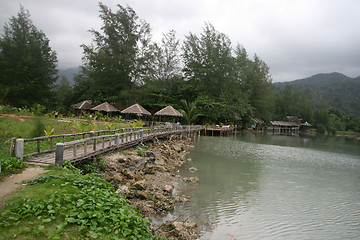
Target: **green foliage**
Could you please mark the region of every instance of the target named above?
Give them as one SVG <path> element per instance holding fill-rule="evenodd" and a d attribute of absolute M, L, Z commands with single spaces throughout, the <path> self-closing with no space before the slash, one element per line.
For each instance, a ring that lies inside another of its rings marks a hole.
<path fill-rule="evenodd" d="M 100 17 L 103 23 L 101 28 L 101 32 L 94 30 L 89 30 L 94 36 L 93 45 L 82 45 L 84 52 L 82 71 L 75 79 L 77 87 L 74 88 L 79 90 L 94 100 L 102 102 L 105 100 L 113 101 L 120 100 L 121 97 L 129 97 L 130 91 L 134 84 L 134 80 L 138 81 L 149 70 L 146 66 L 148 56 L 151 52 L 148 46 L 150 35 L 150 26 L 143 21 L 139 21 L 136 13 L 130 6 L 124 7 L 119 4 L 116 12 L 112 12 L 110 8 L 99 2 L 100 12 Z"/>
<path fill-rule="evenodd" d="M 359 78 L 351 78 L 339 73 L 318 74 L 304 79 L 283 83 L 275 83 L 274 86 L 279 89 L 284 89 L 286 85 L 290 85 L 293 89 L 304 95 L 308 100 L 312 108 L 317 109 L 335 109 L 346 115 L 353 115 L 360 116 L 360 83 Z"/>
<path fill-rule="evenodd" d="M 50 128 L 52 127 L 48 125 L 49 126 L 45 126 L 44 132 L 45 136 L 49 136 L 53 135 L 55 131 L 54 132 L 54 128 Z"/>
<path fill-rule="evenodd" d="M 44 132 L 44 129 L 45 127 L 42 121 L 38 119 L 36 119 L 35 122 L 34 126 L 30 133 L 30 138 L 33 138 L 43 136 Z"/>
<path fill-rule="evenodd" d="M 186 124 L 190 124 L 195 122 L 194 121 L 202 114 L 197 113 L 198 109 L 197 110 L 196 103 L 194 102 L 188 103 L 187 101 L 183 99 L 181 102 L 183 105 L 183 109 L 178 110 L 183 114 L 183 119 L 185 120 Z"/>
<path fill-rule="evenodd" d="M 72 110 L 71 105 L 74 104 L 75 99 L 77 99 L 73 96 L 75 95 L 74 90 L 70 85 L 69 81 L 66 77 L 62 75 L 60 79 L 60 80 L 59 84 L 55 86 L 54 91 L 55 99 L 55 103 L 54 103 L 56 110 L 62 112 L 66 112 Z"/>
<path fill-rule="evenodd" d="M 11 125 L 10 123 L 5 126 L 2 126 L 0 129 L 0 139 L 4 139 L 3 138 L 5 139 L 10 138 L 13 134 L 13 133 L 10 129 L 10 125 Z"/>
<path fill-rule="evenodd" d="M 34 103 L 31 108 L 32 109 L 30 109 L 33 114 L 37 116 L 43 115 L 45 113 L 46 109 L 47 108 L 41 105 L 42 104 Z"/>
<path fill-rule="evenodd" d="M 0 169 L 1 169 L 0 173 L 9 174 L 18 172 L 18 170 L 24 168 L 26 165 L 23 161 L 15 157 L 5 156 L 4 156 L 0 154 Z"/>
<path fill-rule="evenodd" d="M 134 122 L 130 123 L 129 122 L 129 127 L 143 127 L 145 124 L 141 121 L 143 120 L 135 120 Z"/>
<path fill-rule="evenodd" d="M 183 48 L 183 54 L 185 67 L 184 69 L 186 77 L 195 83 L 195 85 L 200 94 L 208 96 L 213 99 L 217 100 L 224 94 L 227 89 L 228 84 L 232 81 L 233 65 L 233 59 L 231 55 L 232 48 L 230 39 L 226 35 L 215 30 L 215 28 L 210 24 L 206 24 L 203 33 L 201 33 L 200 37 L 190 33 L 190 35 L 186 37 Z"/>
<path fill-rule="evenodd" d="M 144 145 L 146 146 L 136 146 L 135 148 L 138 156 L 143 156 L 141 157 L 145 156 L 145 154 L 148 150 L 149 152 L 149 150 L 148 146 Z"/>
<path fill-rule="evenodd" d="M 76 121 L 72 123 L 72 127 L 79 133 L 86 132 L 88 131 L 88 124 L 86 122 L 80 121 Z"/>
<path fill-rule="evenodd" d="M 51 188 L 57 190 L 52 192 L 47 191 L 45 198 L 40 199 L 32 198 L 24 199 L 20 198 L 9 204 L 2 212 L 0 216 L 0 229 L 3 236 L 9 238 L 15 228 L 17 237 L 34 238 L 40 236 L 47 239 L 63 239 L 70 235 L 79 239 L 97 238 L 100 239 L 157 239 L 150 234 L 150 223 L 143 218 L 141 214 L 132 210 L 121 195 L 115 194 L 112 186 L 103 179 L 100 175 L 94 174 L 90 174 L 83 176 L 71 173 L 63 173 L 44 176 L 27 182 L 28 185 L 32 185 L 34 191 L 41 188 Z"/>
<path fill-rule="evenodd" d="M 51 96 L 51 89 L 52 85 L 56 79 L 56 68 L 57 62 L 56 53 L 52 51 L 49 44 L 49 40 L 41 30 L 38 30 L 31 20 L 29 12 L 20 5 L 20 10 L 16 17 L 11 17 L 8 23 L 5 24 L 3 34 L 0 38 L 0 79 L 1 97 L 0 101 L 15 106 L 30 106 L 37 102 L 48 103 Z"/>
<path fill-rule="evenodd" d="M 116 125 L 114 124 L 116 123 L 105 123 L 105 126 L 107 130 L 115 130 Z"/>

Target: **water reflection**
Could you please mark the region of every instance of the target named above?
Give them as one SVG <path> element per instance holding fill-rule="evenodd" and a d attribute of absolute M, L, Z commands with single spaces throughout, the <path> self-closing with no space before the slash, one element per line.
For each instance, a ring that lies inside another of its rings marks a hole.
<path fill-rule="evenodd" d="M 197 175 L 200 179 L 199 184 L 184 184 L 181 188 L 181 193 L 190 197 L 192 201 L 182 206 L 178 206 L 176 210 L 183 215 L 187 213 L 199 224 L 204 226 L 204 231 L 211 229 L 216 229 L 224 224 L 232 224 L 238 221 L 238 216 L 247 211 L 253 202 L 251 199 L 251 192 L 256 192 L 259 185 L 258 178 L 262 170 L 262 166 L 259 162 L 261 157 L 254 148 L 258 145 L 248 144 L 244 143 L 237 146 L 231 143 L 235 140 L 231 138 L 217 138 L 217 141 L 207 136 L 197 143 L 195 148 L 189 156 L 194 160 L 184 166 L 181 173 L 182 176 L 190 176 Z M 198 172 L 194 173 L 190 173 L 187 169 L 191 166 L 198 168 Z M 247 151 L 239 151 L 239 148 L 247 149 Z M 194 218 L 194 211 L 196 213 Z"/>
<path fill-rule="evenodd" d="M 202 226 L 202 239 L 347 239 L 353 239 L 360 235 L 360 146 L 355 142 L 350 142 L 343 138 L 278 136 L 243 134 L 236 137 L 201 137 L 189 156 L 194 160 L 183 167 L 181 175 L 186 176 L 198 176 L 201 181 L 197 184 L 184 184 L 179 186 L 180 193 L 191 197 L 191 202 L 176 207 L 175 214 L 181 215 L 183 219 L 189 217 Z M 195 173 L 189 173 L 188 168 L 193 166 L 199 170 Z"/>

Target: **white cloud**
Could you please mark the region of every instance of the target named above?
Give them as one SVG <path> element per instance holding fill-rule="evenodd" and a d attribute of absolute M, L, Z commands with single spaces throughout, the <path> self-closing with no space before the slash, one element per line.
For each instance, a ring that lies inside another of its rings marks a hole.
<path fill-rule="evenodd" d="M 287 81 L 308 76 L 322 72 L 332 72 L 337 71 L 353 77 L 360 75 L 360 29 L 357 25 L 360 21 L 360 1 L 356 0 L 224 0 L 181 0 L 154 0 L 150 1 L 138 0 L 104 0 L 103 3 L 115 10 L 118 3 L 124 6 L 128 3 L 137 13 L 139 17 L 150 23 L 154 39 L 159 41 L 162 35 L 172 29 L 176 30 L 178 37 L 182 39 L 190 32 L 198 34 L 202 31 L 205 22 L 209 22 L 219 31 L 229 36 L 235 46 L 238 42 L 245 47 L 250 55 L 256 54 L 268 64 L 274 81 Z M 0 23 L 1 27 L 12 16 L 17 14 L 20 4 L 29 10 L 35 25 L 46 33 L 51 42 L 52 48 L 57 52 L 60 68 L 72 67 L 81 64 L 82 50 L 80 44 L 91 44 L 92 36 L 88 32 L 91 28 L 99 29 L 101 25 L 97 1 L 81 0 L 74 1 L 66 0 L 3 0 L 0 9 Z"/>

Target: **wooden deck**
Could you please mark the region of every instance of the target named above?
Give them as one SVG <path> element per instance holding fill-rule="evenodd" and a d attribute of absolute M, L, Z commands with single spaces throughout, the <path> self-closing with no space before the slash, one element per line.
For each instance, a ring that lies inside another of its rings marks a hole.
<path fill-rule="evenodd" d="M 73 164 L 89 158 L 111 151 L 125 149 L 137 145 L 142 142 L 150 141 L 156 138 L 170 137 L 171 135 L 200 134 L 200 131 L 205 128 L 201 126 L 177 126 L 175 127 L 140 128 L 138 128 L 134 131 L 118 133 L 106 135 L 93 136 L 73 141 L 60 143 L 56 143 L 56 149 L 51 149 L 42 151 L 38 150 L 39 154 L 34 153 L 28 154 L 24 161 L 29 164 L 44 165 L 57 164 L 61 165 L 65 161 L 71 161 Z"/>
<path fill-rule="evenodd" d="M 236 131 L 236 126 L 230 126 L 216 127 L 212 127 L 210 126 L 205 128 L 205 135 L 214 136 L 227 136 L 227 135 Z"/>

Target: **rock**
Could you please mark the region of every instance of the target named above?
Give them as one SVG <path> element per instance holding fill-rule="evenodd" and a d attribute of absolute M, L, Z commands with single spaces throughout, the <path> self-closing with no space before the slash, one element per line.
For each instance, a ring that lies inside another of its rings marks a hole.
<path fill-rule="evenodd" d="M 163 224 L 161 229 L 164 231 L 167 239 L 184 239 L 189 240 L 196 239 L 199 237 L 196 233 L 196 224 L 191 221 L 187 219 L 183 222 L 177 221 L 173 222 L 171 221 L 167 221 Z"/>
<path fill-rule="evenodd" d="M 191 158 L 187 158 L 187 161 L 190 162 L 193 160 Z"/>
<path fill-rule="evenodd" d="M 165 162 L 161 153 L 162 152 L 157 151 L 153 151 L 153 153 L 155 157 L 155 164 L 158 165 L 165 165 Z"/>
<path fill-rule="evenodd" d="M 156 157 L 154 153 L 150 151 L 146 152 L 145 153 L 145 157 L 147 157 L 155 159 Z"/>
<path fill-rule="evenodd" d="M 165 185 L 164 187 L 163 185 L 163 190 L 164 192 L 168 192 L 168 193 L 172 194 L 174 188 L 172 187 L 174 186 L 169 185 Z"/>
<path fill-rule="evenodd" d="M 109 182 L 114 188 L 116 191 L 118 188 L 118 187 L 117 183 L 113 180 L 109 181 Z"/>
<path fill-rule="evenodd" d="M 150 198 L 150 191 L 148 190 L 144 190 L 146 191 L 137 191 L 135 194 L 135 196 L 139 198 L 140 199 L 145 199 L 145 200 Z"/>
<path fill-rule="evenodd" d="M 138 190 L 142 190 L 146 189 L 146 182 L 144 179 L 136 182 L 135 182 L 133 186 L 136 187 L 134 188 Z"/>
<path fill-rule="evenodd" d="M 186 177 L 182 179 L 186 182 L 196 183 L 199 182 L 199 178 L 197 177 L 190 177 L 188 178 Z"/>
<path fill-rule="evenodd" d="M 189 170 L 189 171 L 193 173 L 198 171 L 198 169 L 194 167 L 190 167 Z"/>
<path fill-rule="evenodd" d="M 119 186 L 117 191 L 115 192 L 117 193 L 121 193 L 125 195 L 130 193 L 129 188 L 128 186 L 124 185 L 120 186 Z"/>
<path fill-rule="evenodd" d="M 187 228 L 188 229 L 193 229 L 197 227 L 196 223 L 193 222 L 189 220 L 188 220 L 184 222 L 183 227 Z"/>
<path fill-rule="evenodd" d="M 131 179 L 135 178 L 135 173 L 132 171 L 128 169 L 124 169 L 123 168 L 122 173 L 126 178 Z"/>
<path fill-rule="evenodd" d="M 183 229 L 183 222 L 173 222 L 172 224 L 175 230 L 179 232 L 181 232 Z"/>
<path fill-rule="evenodd" d="M 175 145 L 174 143 L 172 147 L 175 151 L 180 152 L 183 150 L 183 145 L 179 143 L 175 143 Z"/>

